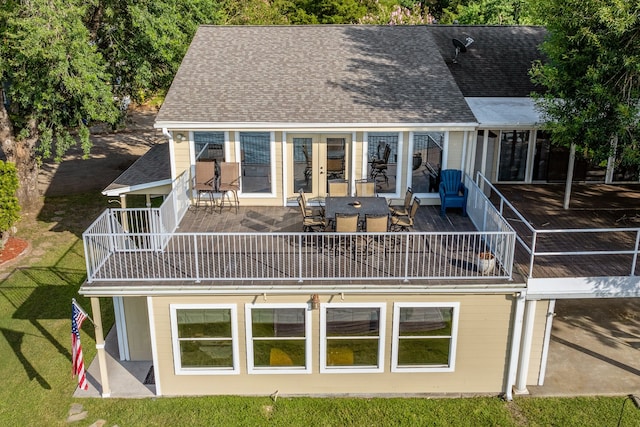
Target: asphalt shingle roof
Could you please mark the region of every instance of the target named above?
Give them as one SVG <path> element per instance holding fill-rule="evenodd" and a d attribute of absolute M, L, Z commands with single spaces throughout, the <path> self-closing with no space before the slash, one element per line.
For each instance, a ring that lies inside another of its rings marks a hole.
<path fill-rule="evenodd" d="M 203 26 L 197 31 L 156 119 L 156 123 L 181 122 L 194 123 L 302 123 L 307 124 L 346 123 L 474 123 L 475 119 L 441 56 L 428 26 L 323 26 Z"/>
<path fill-rule="evenodd" d="M 169 143 L 161 143 L 153 146 L 143 155 L 139 158 L 126 170 L 104 189 L 103 193 L 159 182 L 171 179 L 171 174 L 169 150 Z"/>
<path fill-rule="evenodd" d="M 530 80 L 528 72 L 534 60 L 544 58 L 539 49 L 547 33 L 545 28 L 533 26 L 448 26 L 432 25 L 427 28 L 433 36 L 441 54 L 456 82 L 465 97 L 527 97 L 535 90 L 540 88 L 534 85 Z M 458 54 L 458 61 L 454 64 L 455 49 L 452 41 L 453 37 L 465 43 L 466 36 L 474 40 L 465 53 Z"/>

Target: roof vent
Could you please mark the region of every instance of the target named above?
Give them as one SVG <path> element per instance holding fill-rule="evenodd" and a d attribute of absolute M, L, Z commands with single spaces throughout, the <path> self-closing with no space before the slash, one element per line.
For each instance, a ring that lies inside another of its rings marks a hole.
<path fill-rule="evenodd" d="M 470 37 L 466 37 L 465 41 L 464 43 L 456 38 L 452 39 L 453 44 L 455 48 L 455 55 L 453 59 L 453 63 L 457 63 L 458 54 L 462 52 L 462 54 L 466 52 L 468 47 L 474 42 L 474 39 Z"/>

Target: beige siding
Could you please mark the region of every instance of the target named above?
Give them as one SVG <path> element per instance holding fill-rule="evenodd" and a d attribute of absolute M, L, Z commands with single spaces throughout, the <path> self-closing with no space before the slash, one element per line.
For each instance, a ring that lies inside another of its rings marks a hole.
<path fill-rule="evenodd" d="M 363 160 L 364 152 L 363 154 L 364 146 L 363 140 L 364 136 L 364 132 L 356 132 L 356 140 L 352 142 L 356 146 L 355 155 L 355 175 L 356 179 L 366 179 L 368 172 L 368 164 L 363 165 Z"/>
<path fill-rule="evenodd" d="M 534 325 L 531 349 L 527 383 L 527 385 L 537 385 L 538 378 L 540 373 L 541 361 L 547 315 L 549 307 L 549 300 L 539 300 L 536 305 Z"/>
<path fill-rule="evenodd" d="M 453 131 L 449 133 L 447 157 L 447 164 L 445 168 L 450 169 L 462 169 L 462 162 L 464 143 L 464 131 Z"/>
<path fill-rule="evenodd" d="M 398 160 L 402 159 L 406 159 L 405 162 L 406 164 L 402 166 L 402 173 L 400 176 L 396 176 L 396 180 L 400 183 L 400 189 L 406 189 L 407 183 L 407 174 L 411 172 L 411 167 L 408 159 L 412 159 L 412 154 L 409 153 L 410 133 L 408 132 L 402 132 L 401 137 L 403 142 L 402 153 L 398 156 Z M 403 190 L 399 191 L 403 194 Z"/>
<path fill-rule="evenodd" d="M 125 314 L 130 361 L 152 360 L 152 355 L 148 317 L 147 302 L 146 297 L 124 297 L 123 302 Z"/>
<path fill-rule="evenodd" d="M 164 395 L 194 395 L 217 394 L 266 395 L 278 390 L 281 395 L 304 394 L 312 395 L 357 393 L 364 394 L 387 393 L 500 393 L 504 387 L 511 332 L 510 326 L 514 304 L 512 296 L 499 295 L 403 296 L 382 295 L 370 296 L 345 294 L 344 303 L 365 302 L 385 302 L 387 309 L 383 373 L 319 374 L 319 309 L 312 312 L 312 374 L 251 375 L 247 374 L 245 342 L 244 303 L 263 303 L 308 302 L 309 295 L 285 296 L 267 295 L 265 302 L 262 295 L 205 297 L 157 297 L 152 300 L 158 352 L 158 367 L 160 384 Z M 174 375 L 169 307 L 171 303 L 180 304 L 237 304 L 239 341 L 240 375 Z M 460 302 L 456 365 L 454 372 L 434 373 L 390 373 L 391 358 L 393 301 L 402 302 Z M 340 294 L 321 297 L 321 302 L 341 303 Z"/>
<path fill-rule="evenodd" d="M 182 142 L 178 143 L 176 137 L 177 132 L 174 132 L 174 145 L 174 162 L 176 169 L 176 176 L 173 177 L 174 179 L 186 170 L 190 170 L 191 161 L 190 160 L 190 142 L 186 140 Z M 188 136 L 189 132 L 180 132 Z"/>

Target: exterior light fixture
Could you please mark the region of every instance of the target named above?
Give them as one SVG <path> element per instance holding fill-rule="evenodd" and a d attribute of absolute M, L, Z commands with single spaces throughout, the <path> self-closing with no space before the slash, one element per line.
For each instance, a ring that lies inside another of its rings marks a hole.
<path fill-rule="evenodd" d="M 319 309 L 320 305 L 320 299 L 318 294 L 313 294 L 311 297 L 311 308 L 312 310 L 316 310 Z"/>
<path fill-rule="evenodd" d="M 177 133 L 176 138 L 176 142 L 179 143 L 180 143 L 186 140 L 186 136 L 182 133 Z"/>

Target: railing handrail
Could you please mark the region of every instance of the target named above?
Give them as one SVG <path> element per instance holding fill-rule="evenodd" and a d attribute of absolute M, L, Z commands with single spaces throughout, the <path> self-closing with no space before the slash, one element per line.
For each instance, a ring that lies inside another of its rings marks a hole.
<path fill-rule="evenodd" d="M 480 189 L 480 180 L 484 184 L 489 186 L 496 194 L 500 199 L 500 204 L 506 204 L 516 215 L 521 222 L 532 231 L 537 231 L 529 222 L 504 196 L 481 172 L 477 172 L 477 178 L 479 182 L 477 182 L 477 185 Z M 498 208 L 498 210 L 503 218 L 505 217 L 502 214 L 503 210 Z"/>
<path fill-rule="evenodd" d="M 578 229 L 536 229 L 538 234 L 546 234 L 569 233 L 595 233 L 630 232 L 635 232 L 640 231 L 640 227 L 627 227 L 623 228 L 600 228 Z"/>
<path fill-rule="evenodd" d="M 108 265 L 98 258 L 91 263 L 89 282 L 126 280 L 137 281 L 162 280 L 168 281 L 191 280 L 198 282 L 202 280 L 280 280 L 301 282 L 305 280 L 395 280 L 408 281 L 412 279 L 511 279 L 510 248 L 514 247 L 514 233 L 499 231 L 479 232 L 458 233 L 428 232 L 340 233 L 336 232 L 318 233 L 290 232 L 266 233 L 245 232 L 239 233 L 188 232 L 184 233 L 99 233 L 87 234 L 85 242 L 92 252 L 108 251 Z M 495 262 L 484 270 L 479 267 L 480 254 L 488 248 L 495 248 Z M 168 244 L 161 248 L 154 243 L 165 237 Z"/>
<path fill-rule="evenodd" d="M 140 237 L 145 236 L 163 236 L 167 235 L 174 236 L 206 236 L 210 235 L 221 236 L 263 236 L 267 234 L 281 237 L 294 236 L 309 236 L 314 234 L 307 232 L 283 232 L 271 231 L 267 233 L 265 232 L 175 232 L 171 233 L 167 232 L 130 232 L 108 233 L 95 232 L 91 233 L 85 232 L 86 236 L 103 236 L 101 237 L 114 236 Z M 355 236 L 370 237 L 385 236 L 418 235 L 448 236 L 497 235 L 510 235 L 514 232 L 504 231 L 463 231 L 449 232 L 427 231 L 395 232 L 366 232 L 362 231 L 354 232 L 346 232 L 324 231 L 320 234 L 327 236 Z"/>
<path fill-rule="evenodd" d="M 636 268 L 637 258 L 639 254 L 640 231 L 640 227 L 625 227 L 617 228 L 613 227 L 593 228 L 577 228 L 565 229 L 561 228 L 541 229 L 535 228 L 518 210 L 514 205 L 509 202 L 506 198 L 481 172 L 477 172 L 477 183 L 479 188 L 481 182 L 489 187 L 499 199 L 500 203 L 508 206 L 524 226 L 532 233 L 530 246 L 516 231 L 516 240 L 530 256 L 529 265 L 529 278 L 533 278 L 533 269 L 536 257 L 569 256 L 608 255 L 633 255 L 633 259 L 631 263 L 630 275 L 633 276 Z M 632 242 L 633 249 L 613 249 L 591 250 L 572 250 L 552 251 L 538 250 L 540 235 L 563 234 L 580 234 L 582 233 L 586 234 L 609 233 L 635 233 L 636 235 Z M 501 216 L 504 217 L 502 208 L 500 210 Z"/>

